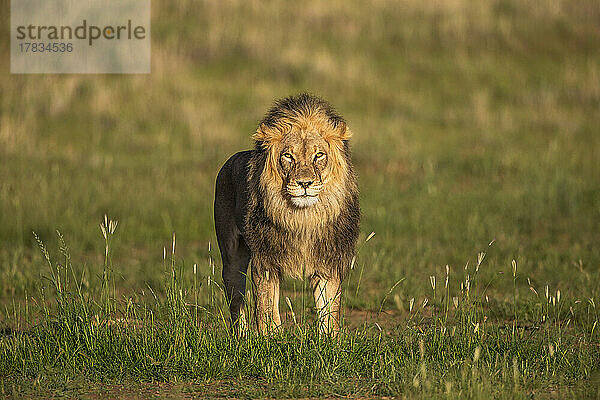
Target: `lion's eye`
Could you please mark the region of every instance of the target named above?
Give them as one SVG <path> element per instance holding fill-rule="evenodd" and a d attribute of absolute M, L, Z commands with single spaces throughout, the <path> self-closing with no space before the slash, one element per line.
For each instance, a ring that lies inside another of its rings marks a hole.
<path fill-rule="evenodd" d="M 285 153 L 281 156 L 285 161 L 292 162 L 293 160 L 293 156 L 289 153 Z"/>
<path fill-rule="evenodd" d="M 315 156 L 315 161 L 319 160 L 325 157 L 325 153 L 323 152 L 318 152 Z"/>

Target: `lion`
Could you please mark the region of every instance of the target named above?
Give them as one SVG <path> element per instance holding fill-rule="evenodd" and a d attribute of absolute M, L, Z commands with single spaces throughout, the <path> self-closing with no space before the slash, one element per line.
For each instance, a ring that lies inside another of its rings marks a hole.
<path fill-rule="evenodd" d="M 254 149 L 237 153 L 227 160 L 219 172 L 216 181 L 214 212 L 215 227 L 223 265 L 222 274 L 234 332 L 244 321 L 243 310 L 247 271 L 249 264 L 253 290 L 255 323 L 259 333 L 267 333 L 281 326 L 279 311 L 280 281 L 285 276 L 309 280 L 314 296 L 320 332 L 336 335 L 340 328 L 342 282 L 353 260 L 360 222 L 359 192 L 352 164 L 349 140 L 352 134 L 343 118 L 323 99 L 306 93 L 277 100 L 262 120 L 253 136 L 255 143 Z"/>

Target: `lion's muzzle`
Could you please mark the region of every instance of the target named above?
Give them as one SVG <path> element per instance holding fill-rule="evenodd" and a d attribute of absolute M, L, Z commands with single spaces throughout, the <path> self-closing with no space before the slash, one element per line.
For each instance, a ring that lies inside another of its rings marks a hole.
<path fill-rule="evenodd" d="M 322 184 L 317 184 L 312 180 L 297 180 L 290 182 L 287 186 L 287 193 L 289 194 L 291 203 L 300 208 L 311 206 L 317 203 L 319 194 L 322 188 Z"/>

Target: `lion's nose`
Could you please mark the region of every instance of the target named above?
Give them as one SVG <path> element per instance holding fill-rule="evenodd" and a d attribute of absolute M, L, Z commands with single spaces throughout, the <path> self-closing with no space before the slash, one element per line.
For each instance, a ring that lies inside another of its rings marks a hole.
<path fill-rule="evenodd" d="M 314 181 L 310 180 L 311 181 L 302 181 L 298 180 L 297 183 L 299 185 L 303 188 L 305 189 L 309 187 Z"/>

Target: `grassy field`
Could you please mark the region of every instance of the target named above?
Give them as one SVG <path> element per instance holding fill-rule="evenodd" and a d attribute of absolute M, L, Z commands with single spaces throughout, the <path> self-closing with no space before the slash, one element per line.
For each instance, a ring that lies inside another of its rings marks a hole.
<path fill-rule="evenodd" d="M 600 342 L 596 305 L 600 291 L 600 6 L 597 1 L 521 0 L 374 2 L 367 7 L 358 1 L 304 2 L 213 2 L 177 0 L 152 3 L 152 73 L 148 75 L 10 75 L 7 55 L 0 64 L 0 397 L 61 396 L 148 398 L 158 394 L 170 397 L 351 397 L 398 396 L 413 398 L 595 398 L 600 392 Z M 295 324 L 284 297 L 287 329 L 272 337 L 230 338 L 226 332 L 212 214 L 213 186 L 217 171 L 231 153 L 252 147 L 250 136 L 273 99 L 302 91 L 318 94 L 335 105 L 354 132 L 353 145 L 363 215 L 357 263 L 345 284 L 346 328 L 336 341 L 314 334 L 310 299 L 302 281 L 285 281 L 284 290 L 299 324 Z M 0 7 L 0 51 L 8 55 L 9 9 L 5 1 Z M 105 214 L 119 222 L 108 246 L 99 227 Z M 49 252 L 47 261 L 32 231 Z"/>

